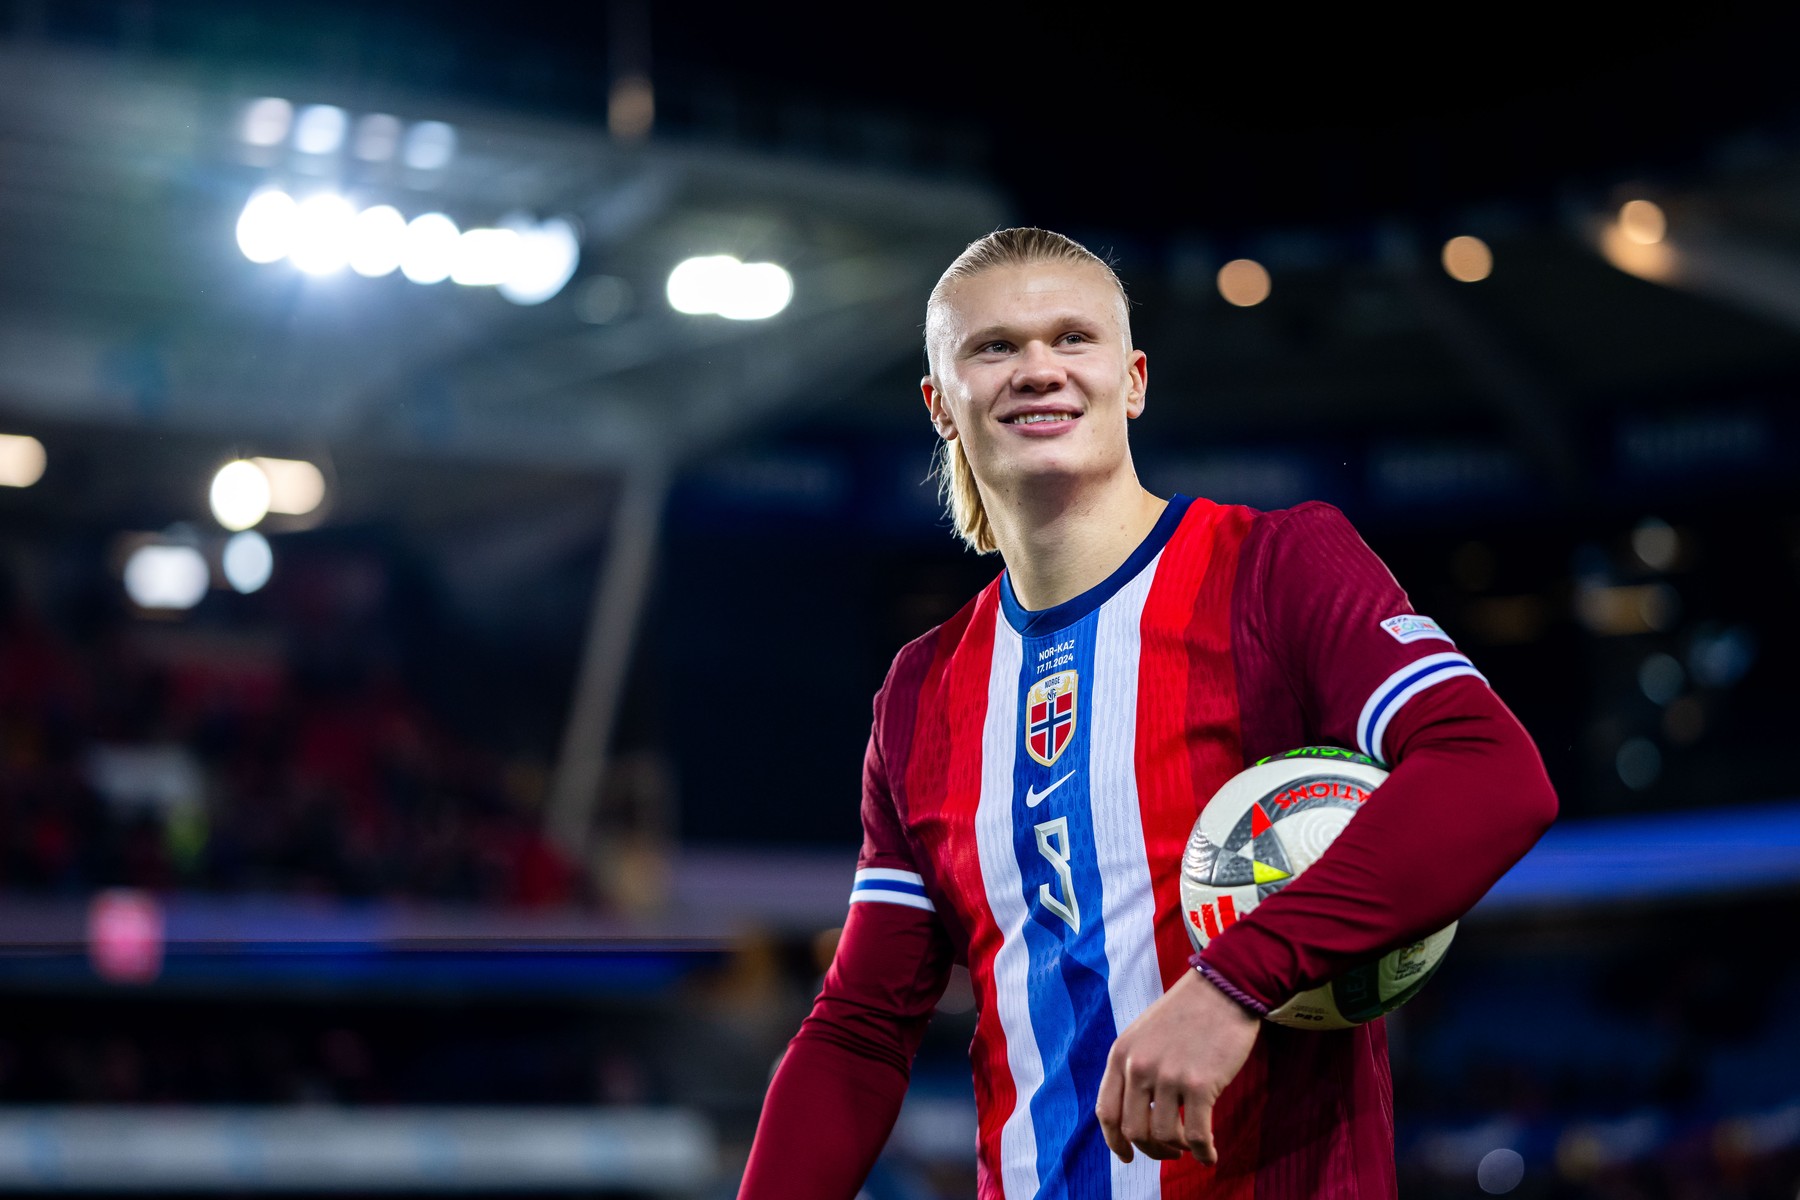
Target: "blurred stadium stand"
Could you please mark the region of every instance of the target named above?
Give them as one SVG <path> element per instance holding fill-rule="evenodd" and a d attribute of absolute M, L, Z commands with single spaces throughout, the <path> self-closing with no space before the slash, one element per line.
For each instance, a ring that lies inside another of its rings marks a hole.
<path fill-rule="evenodd" d="M 857 842 L 856 785 L 872 695 L 895 648 L 953 610 L 998 568 L 955 550 L 925 476 L 932 440 L 915 405 L 923 295 L 969 237 L 1041 212 L 980 126 L 731 82 L 698 57 L 650 69 L 620 2 L 603 71 L 542 39 L 469 49 L 494 20 L 235 3 L 0 3 L 0 433 L 38 439 L 42 479 L 0 489 L 0 986 L 0 1190 L 108 1193 L 557 1191 L 607 1195 L 730 1196 L 769 1072 L 829 961 Z M 1800 797 L 1789 766 L 1800 559 L 1800 141 L 1794 97 L 1685 136 L 1666 164 L 1561 171 L 1570 143 L 1518 189 L 1398 216 L 1332 214 L 1349 182 L 1307 221 L 1070 228 L 1118 258 L 1158 383 L 1135 445 L 1149 486 L 1271 507 L 1319 497 L 1343 506 L 1426 611 L 1454 632 L 1538 739 L 1564 802 L 1564 823 L 1480 905 L 1432 988 L 1391 1021 L 1404 1195 L 1791 1199 L 1800 1183 L 1800 1051 L 1785 1015 L 1800 1001 Z M 513 304 L 489 287 L 249 262 L 233 236 L 251 197 L 277 187 L 526 234 L 566 220 L 580 254 L 555 294 Z M 973 1196 L 967 977 L 946 995 L 870 1200 Z M 324 503 L 257 523 L 274 557 L 266 586 L 235 590 L 207 483 L 227 460 L 273 455 L 319 466 Z M 665 301 L 670 270 L 689 256 L 727 253 L 787 270 L 792 304 L 766 321 L 684 314 Z M 193 608 L 136 605 L 122 578 L 143 545 L 191 549 L 206 566 Z M 1227 305 L 1215 273 L 1238 257 L 1266 264 L 1275 289 L 1262 304 Z M 1464 284 L 1438 267 L 1451 234 L 1482 237 L 1493 275 Z M 1654 238 L 1620 207 L 1655 200 Z"/>

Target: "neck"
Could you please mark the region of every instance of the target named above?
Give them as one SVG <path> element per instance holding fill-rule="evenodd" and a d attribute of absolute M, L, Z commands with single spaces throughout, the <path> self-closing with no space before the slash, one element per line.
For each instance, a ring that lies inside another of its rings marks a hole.
<path fill-rule="evenodd" d="M 1143 489 L 1129 464 L 1122 473 L 1098 487 L 1067 486 L 1061 480 L 1047 486 L 985 497 L 991 527 L 1008 571 L 1015 596 L 1026 609 L 1036 611 L 1056 606 L 1103 582 L 1120 567 L 1154 527 L 1168 502 Z"/>

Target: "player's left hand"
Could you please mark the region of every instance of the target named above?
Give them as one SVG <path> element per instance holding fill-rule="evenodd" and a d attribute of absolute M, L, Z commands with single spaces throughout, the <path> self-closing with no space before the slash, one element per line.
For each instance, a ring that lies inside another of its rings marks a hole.
<path fill-rule="evenodd" d="M 1171 1159 L 1190 1152 L 1201 1162 L 1216 1166 L 1218 1156 L 1211 1121 L 1214 1102 L 1246 1062 L 1260 1028 L 1260 1019 L 1228 997 L 1196 971 L 1189 971 L 1122 1032 L 1110 1051 L 1095 1110 L 1108 1146 L 1124 1162 L 1132 1161 L 1136 1147 L 1155 1159 Z"/>

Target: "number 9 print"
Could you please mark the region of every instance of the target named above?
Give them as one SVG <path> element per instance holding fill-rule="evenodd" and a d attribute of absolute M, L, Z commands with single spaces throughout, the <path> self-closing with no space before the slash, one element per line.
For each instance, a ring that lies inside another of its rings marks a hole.
<path fill-rule="evenodd" d="M 1053 896 L 1049 883 L 1040 884 L 1039 897 L 1043 905 L 1066 922 L 1074 932 L 1080 933 L 1080 909 L 1074 892 L 1070 863 L 1071 852 L 1069 845 L 1068 818 L 1063 816 L 1037 824 L 1034 828 L 1038 850 L 1051 865 L 1059 877 L 1061 897 Z"/>

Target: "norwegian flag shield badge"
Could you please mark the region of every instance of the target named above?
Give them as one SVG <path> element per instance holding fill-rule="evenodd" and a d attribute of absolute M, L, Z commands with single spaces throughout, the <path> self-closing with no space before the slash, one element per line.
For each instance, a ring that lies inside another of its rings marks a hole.
<path fill-rule="evenodd" d="M 1053 764 L 1070 741 L 1075 730 L 1078 672 L 1071 670 L 1051 675 L 1033 684 L 1027 695 L 1025 731 L 1026 749 L 1035 762 L 1047 766 Z"/>

